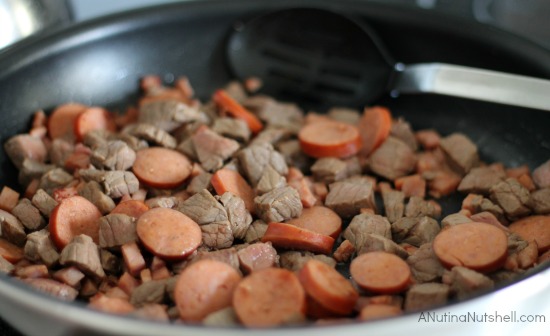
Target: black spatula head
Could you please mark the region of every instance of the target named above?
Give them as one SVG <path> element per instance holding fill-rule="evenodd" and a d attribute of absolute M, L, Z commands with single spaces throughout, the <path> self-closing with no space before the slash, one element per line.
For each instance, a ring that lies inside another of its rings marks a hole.
<path fill-rule="evenodd" d="M 287 9 L 263 15 L 236 27 L 229 40 L 228 49 L 228 59 L 236 77 L 243 79 L 254 76 L 263 80 L 262 92 L 272 95 L 280 99 L 297 101 L 307 106 L 325 107 L 334 106 L 348 106 L 359 107 L 372 102 L 386 90 L 393 69 L 392 62 L 366 26 L 358 24 L 338 14 L 324 10 L 307 8 Z"/>

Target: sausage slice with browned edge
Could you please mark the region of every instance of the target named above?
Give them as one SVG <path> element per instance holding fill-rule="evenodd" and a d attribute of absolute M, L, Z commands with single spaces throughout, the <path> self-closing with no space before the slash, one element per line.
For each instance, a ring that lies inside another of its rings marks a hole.
<path fill-rule="evenodd" d="M 503 265 L 507 257 L 507 252 L 508 246 L 506 234 L 501 229 L 489 224 L 477 222 L 471 222 L 452 226 L 440 232 L 435 238 L 433 242 L 433 249 L 436 255 L 444 266 L 451 268 L 455 266 L 462 266 L 480 272 L 490 272 L 498 269 Z"/>
<path fill-rule="evenodd" d="M 184 182 L 190 175 L 192 170 L 192 164 L 188 158 L 183 154 L 171 149 L 160 147 L 151 147 L 140 150 L 136 153 L 136 159 L 133 166 L 133 171 L 137 178 L 143 183 L 151 187 L 158 188 L 173 188 L 178 186 Z"/>
<path fill-rule="evenodd" d="M 138 237 L 143 244 L 150 252 L 159 257 L 169 260 L 175 260 L 182 259 L 195 251 L 202 242 L 202 234 L 199 225 L 189 217 L 178 211 L 168 208 L 154 208 L 142 214 L 137 221 L 136 229 Z"/>
<path fill-rule="evenodd" d="M 306 304 L 306 297 L 305 292 L 296 275 L 289 270 L 277 268 L 268 268 L 253 273 L 242 280 L 236 287 L 233 297 L 233 306 L 240 321 L 247 327 L 271 327 L 300 321 L 304 319 Z"/>
<path fill-rule="evenodd" d="M 381 294 L 396 294 L 405 290 L 411 284 L 411 271 L 407 263 L 397 256 L 391 253 L 376 251 L 378 252 L 371 252 L 360 255 L 351 262 L 350 269 L 351 276 L 358 286 L 370 292 Z"/>

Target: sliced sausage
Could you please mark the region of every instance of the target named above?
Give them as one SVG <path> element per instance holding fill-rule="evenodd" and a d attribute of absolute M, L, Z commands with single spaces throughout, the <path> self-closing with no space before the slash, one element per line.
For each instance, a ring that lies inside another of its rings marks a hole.
<path fill-rule="evenodd" d="M 55 207 L 50 216 L 49 226 L 52 239 L 57 247 L 61 250 L 75 237 L 81 234 L 91 237 L 96 244 L 99 242 L 99 219 L 102 215 L 98 208 L 92 203 L 85 198 L 80 196 L 73 196 L 65 199 Z"/>
<path fill-rule="evenodd" d="M 381 319 L 386 318 L 394 317 L 402 314 L 402 310 L 398 307 L 394 305 L 380 304 L 370 304 L 361 309 L 359 316 L 359 319 L 363 321 L 368 321 Z"/>
<path fill-rule="evenodd" d="M 359 130 L 355 126 L 339 122 L 331 121 L 308 124 L 301 129 L 298 136 L 302 150 L 305 154 L 315 158 L 332 157 L 345 158 L 355 154 L 361 149 L 361 139 L 359 134 Z"/>
<path fill-rule="evenodd" d="M 301 228 L 319 233 L 325 235 L 330 236 L 336 240 L 342 229 L 342 221 L 341 217 L 329 208 L 322 206 L 315 206 L 310 208 L 303 208 L 301 216 L 286 221 L 287 224 L 291 224 Z"/>
<path fill-rule="evenodd" d="M 203 259 L 185 268 L 178 278 L 174 292 L 174 299 L 178 308 L 181 319 L 185 321 L 197 322 L 201 321 L 210 314 L 221 309 L 231 306 L 233 293 L 241 278 L 240 274 L 232 267 L 226 263 L 219 261 L 208 259 Z"/>
<path fill-rule="evenodd" d="M 133 167 L 133 171 L 137 178 L 143 183 L 151 187 L 160 188 L 173 188 L 178 186 L 184 182 L 190 175 L 192 170 L 192 165 L 189 159 L 184 155 L 174 150 L 160 147 L 152 147 L 140 150 L 136 154 L 136 159 Z"/>
<path fill-rule="evenodd" d="M 273 246 L 279 248 L 304 250 L 316 253 L 329 254 L 332 250 L 334 243 L 334 238 L 308 230 L 297 227 L 293 225 L 281 223 L 270 223 L 262 239 L 262 242 L 271 242 Z"/>
<path fill-rule="evenodd" d="M 77 141 L 79 142 L 83 141 L 85 135 L 89 132 L 95 130 L 105 130 L 113 132 L 116 131 L 116 127 L 113 116 L 105 109 L 101 107 L 90 107 L 86 109 L 75 118 L 74 125 L 74 131 Z"/>
<path fill-rule="evenodd" d="M 111 212 L 111 214 L 125 214 L 131 217 L 138 218 L 144 213 L 149 210 L 149 206 L 143 201 L 130 199 L 125 201 L 120 202 Z"/>
<path fill-rule="evenodd" d="M 528 241 L 535 240 L 538 246 L 539 253 L 543 253 L 550 249 L 550 216 L 529 216 L 531 217 L 526 217 L 511 224 L 508 228 L 513 232 L 517 234 L 522 238 Z"/>
<path fill-rule="evenodd" d="M 240 321 L 247 327 L 272 327 L 277 326 L 298 320 L 303 318 L 306 308 L 306 297 L 305 292 L 296 275 L 289 270 L 277 268 L 268 268 L 253 273 L 242 280 L 236 287 L 233 297 L 233 306 Z"/>
<path fill-rule="evenodd" d="M 139 217 L 136 228 L 138 236 L 145 247 L 154 254 L 159 257 L 172 260 L 184 258 L 196 250 L 202 241 L 202 235 L 201 230 L 198 224 L 190 218 L 178 211 L 167 208 L 155 208 L 146 212 Z"/>
<path fill-rule="evenodd" d="M 351 262 L 350 269 L 351 276 L 358 286 L 370 292 L 382 294 L 395 294 L 403 291 L 411 284 L 411 271 L 407 263 L 397 256 L 393 254 L 385 252 L 370 252 L 360 255 Z"/>
<path fill-rule="evenodd" d="M 48 133 L 51 139 L 59 138 L 68 134 L 72 134 L 76 118 L 83 112 L 86 110 L 87 106 L 77 103 L 68 103 L 59 106 L 54 110 L 48 119 Z"/>
<path fill-rule="evenodd" d="M 435 238 L 433 242 L 433 249 L 436 255 L 444 266 L 451 268 L 455 266 L 462 266 L 480 272 L 490 272 L 502 267 L 507 257 L 507 238 L 504 231 L 492 225 L 484 223 L 472 222 L 452 226 L 440 232 Z"/>

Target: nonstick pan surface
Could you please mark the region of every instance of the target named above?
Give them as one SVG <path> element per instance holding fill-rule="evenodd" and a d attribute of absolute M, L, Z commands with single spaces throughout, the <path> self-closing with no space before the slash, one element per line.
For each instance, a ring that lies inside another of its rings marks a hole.
<path fill-rule="evenodd" d="M 11 136 L 28 129 L 33 112 L 41 108 L 49 111 L 58 104 L 70 101 L 119 109 L 135 101 L 139 79 L 146 74 L 160 74 L 168 84 L 182 74 L 189 77 L 200 98 L 207 99 L 214 89 L 223 85 L 233 77 L 226 63 L 225 43 L 230 31 L 239 22 L 276 8 L 312 6 L 337 10 L 367 21 L 382 37 L 393 56 L 405 63 L 430 62 L 448 62 L 550 79 L 550 51 L 517 37 L 489 27 L 427 12 L 355 0 L 331 1 L 234 0 L 230 1 L 196 1 L 139 10 L 99 19 L 25 40 L 0 53 L 0 138 L 3 143 Z M 420 95 L 418 96 L 384 97 L 376 103 L 389 106 L 395 116 L 404 116 L 415 129 L 434 128 L 445 134 L 458 131 L 468 134 L 478 145 L 483 159 L 490 162 L 499 161 L 510 167 L 526 163 L 532 169 L 550 159 L 550 113 L 440 96 Z M 0 314 L 27 335 L 57 335 L 84 334 L 173 335 L 244 334 L 242 329 L 213 329 L 164 325 L 105 315 L 83 308 L 78 304 L 66 304 L 35 293 L 0 274 Z M 549 296 L 550 270 L 538 269 L 536 274 L 516 284 L 472 300 L 442 308 L 442 312 L 491 309 L 507 302 L 519 309 L 543 312 L 550 318 Z M 481 324 L 427 324 L 418 322 L 418 316 L 410 315 L 388 321 L 332 327 L 298 329 L 286 328 L 284 332 L 304 335 L 343 332 L 347 335 L 420 333 L 429 334 L 476 332 L 486 327 Z M 2 151 L 0 157 L 0 183 L 16 188 L 17 172 Z M 450 198 L 442 201 L 446 212 L 458 210 L 459 200 Z M 497 328 L 502 335 L 519 332 L 513 328 Z M 280 331 L 262 331 L 266 334 L 276 334 Z M 529 325 L 521 325 L 521 331 L 528 330 Z"/>

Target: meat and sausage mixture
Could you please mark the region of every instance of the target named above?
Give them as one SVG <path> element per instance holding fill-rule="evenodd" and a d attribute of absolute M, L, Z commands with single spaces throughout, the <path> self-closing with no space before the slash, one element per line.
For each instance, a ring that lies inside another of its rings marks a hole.
<path fill-rule="evenodd" d="M 377 319 L 436 307 L 490 290 L 498 283 L 512 280 L 534 266 L 550 260 L 550 160 L 532 171 L 527 166 L 513 167 L 480 161 L 477 146 L 464 134 L 441 135 L 433 129 L 414 131 L 406 120 L 393 118 L 387 107 L 367 107 L 363 112 L 334 107 L 327 114 L 305 113 L 298 106 L 253 93 L 259 82 L 232 83 L 214 93 L 210 102 L 197 101 L 187 78 L 179 78 L 173 86 L 165 86 L 157 76 L 146 76 L 141 82 L 142 95 L 137 105 L 117 114 L 104 108 L 72 103 L 62 104 L 48 115 L 38 110 L 29 133 L 14 136 L 4 144 L 5 151 L 19 171 L 22 194 L 5 186 L 0 193 L 0 270 L 45 293 L 70 301 L 81 300 L 94 310 L 158 320 L 221 326 L 267 327 L 304 323 L 327 323 Z M 443 214 L 437 200 L 457 192 L 465 196 L 460 210 Z"/>

